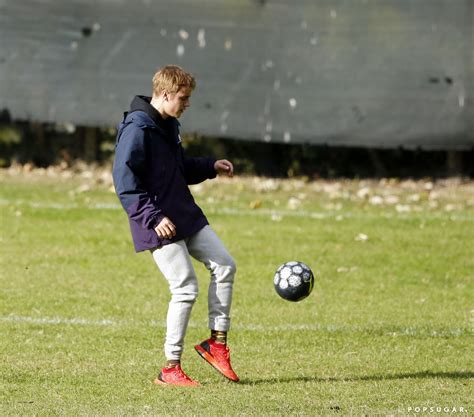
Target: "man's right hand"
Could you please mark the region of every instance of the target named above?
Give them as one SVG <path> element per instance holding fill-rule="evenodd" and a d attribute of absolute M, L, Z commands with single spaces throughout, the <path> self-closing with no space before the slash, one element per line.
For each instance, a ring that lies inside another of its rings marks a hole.
<path fill-rule="evenodd" d="M 154 229 L 159 237 L 163 239 L 166 238 L 166 239 L 170 239 L 176 235 L 176 227 L 171 221 L 168 217 L 164 217 L 158 225 Z"/>

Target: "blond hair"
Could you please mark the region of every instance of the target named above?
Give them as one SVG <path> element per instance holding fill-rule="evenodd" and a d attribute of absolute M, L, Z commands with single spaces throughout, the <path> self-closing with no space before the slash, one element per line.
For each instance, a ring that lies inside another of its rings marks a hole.
<path fill-rule="evenodd" d="M 158 70 L 153 77 L 153 95 L 158 96 L 163 92 L 174 93 L 178 92 L 182 88 L 189 88 L 194 89 L 196 85 L 195 78 L 180 67 L 175 65 L 167 65 Z"/>

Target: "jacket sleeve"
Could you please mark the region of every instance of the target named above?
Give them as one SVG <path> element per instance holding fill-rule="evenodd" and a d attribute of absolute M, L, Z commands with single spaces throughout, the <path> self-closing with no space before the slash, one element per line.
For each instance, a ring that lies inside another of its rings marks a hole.
<path fill-rule="evenodd" d="M 211 179 L 216 177 L 217 173 L 214 168 L 216 160 L 212 158 L 202 157 L 186 157 L 185 153 L 182 147 L 185 174 L 186 183 L 190 185 L 197 184 L 206 180 L 207 179 Z"/>
<path fill-rule="evenodd" d="M 144 186 L 142 178 L 145 176 L 145 131 L 132 125 L 127 125 L 118 133 L 113 170 L 114 187 L 122 205 L 130 219 L 141 225 L 144 229 L 149 229 L 153 228 L 165 217 L 159 208 L 154 205 L 154 197 L 148 193 Z"/>

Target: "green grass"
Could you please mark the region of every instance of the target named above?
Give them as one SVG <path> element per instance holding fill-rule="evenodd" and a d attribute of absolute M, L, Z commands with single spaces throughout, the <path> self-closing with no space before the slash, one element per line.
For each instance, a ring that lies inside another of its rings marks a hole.
<path fill-rule="evenodd" d="M 233 304 L 233 327 L 229 337 L 234 367 L 243 380 L 238 385 L 225 381 L 193 352 L 192 345 L 206 337 L 206 270 L 196 264 L 202 291 L 193 311 L 183 359 L 183 368 L 204 385 L 197 390 L 153 386 L 152 381 L 163 362 L 164 319 L 169 298 L 166 284 L 148 253 L 134 255 L 126 219 L 109 187 L 79 175 L 68 177 L 1 172 L 1 189 L 0 416 L 105 415 L 227 416 L 348 415 L 406 415 L 416 407 L 454 407 L 474 414 L 473 387 L 473 357 L 474 199 L 473 184 L 451 183 L 430 184 L 414 183 L 346 181 L 342 183 L 240 179 L 211 181 L 194 188 L 196 198 L 239 265 Z M 273 290 L 273 272 L 282 262 L 295 259 L 308 263 L 317 275 L 312 296 L 298 304 L 282 301 Z M 373 196 L 392 197 L 392 203 L 378 205 Z M 369 237 L 366 241 L 355 240 L 361 232 Z"/>

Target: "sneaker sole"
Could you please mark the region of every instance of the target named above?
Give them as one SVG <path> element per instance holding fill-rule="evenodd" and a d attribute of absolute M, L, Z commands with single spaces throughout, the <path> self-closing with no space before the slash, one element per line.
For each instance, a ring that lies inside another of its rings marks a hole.
<path fill-rule="evenodd" d="M 160 378 L 157 378 L 152 382 L 156 385 L 169 385 L 167 384 L 159 379 Z"/>
<path fill-rule="evenodd" d="M 234 382 L 238 382 L 240 378 L 234 378 L 227 375 L 225 373 L 214 360 L 214 358 L 203 348 L 199 345 L 195 345 L 195 349 L 200 356 L 209 364 L 221 374 L 229 380 Z"/>
<path fill-rule="evenodd" d="M 158 378 L 157 378 L 152 382 L 156 385 L 161 386 L 170 386 L 189 387 L 199 387 L 200 385 L 199 383 L 193 384 L 170 384 L 163 381 Z"/>

